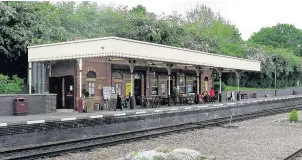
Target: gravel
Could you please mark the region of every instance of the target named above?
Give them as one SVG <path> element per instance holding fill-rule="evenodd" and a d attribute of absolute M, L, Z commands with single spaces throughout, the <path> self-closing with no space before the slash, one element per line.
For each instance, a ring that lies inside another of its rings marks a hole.
<path fill-rule="evenodd" d="M 103 148 L 93 150 L 89 152 L 74 153 L 54 158 L 58 160 L 115 160 L 126 155 L 130 152 L 135 151 L 151 150 L 160 147 L 165 147 L 170 149 L 181 148 L 190 148 L 199 151 L 202 155 L 215 156 L 219 160 L 275 160 L 282 159 L 291 154 L 302 147 L 302 125 L 296 125 L 281 123 L 277 121 L 288 117 L 288 114 L 281 114 L 279 115 L 266 117 L 234 123 L 231 125 L 239 126 L 237 129 L 233 128 L 215 127 L 190 131 L 178 134 L 174 134 L 161 137 L 124 144 Z M 301 112 L 297 112 L 301 115 Z"/>

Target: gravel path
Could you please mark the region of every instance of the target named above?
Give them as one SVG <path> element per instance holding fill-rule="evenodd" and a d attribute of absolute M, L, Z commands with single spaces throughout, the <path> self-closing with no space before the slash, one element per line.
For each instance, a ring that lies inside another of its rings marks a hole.
<path fill-rule="evenodd" d="M 174 134 L 148 140 L 128 143 L 95 150 L 92 151 L 66 155 L 61 157 L 56 157 L 56 160 L 115 160 L 126 155 L 128 152 L 135 151 L 149 150 L 163 146 L 172 149 L 184 147 L 197 150 L 198 151 L 205 155 L 216 156 L 217 160 L 280 160 L 299 149 L 302 148 L 302 125 L 290 124 L 282 124 L 275 121 L 283 118 L 287 118 L 288 114 L 275 115 L 277 116 L 262 117 L 257 119 L 249 120 L 231 124 L 233 125 L 240 126 L 236 129 L 230 129 L 219 127 L 190 131 L 179 134 Z M 302 115 L 300 111 L 298 115 Z"/>

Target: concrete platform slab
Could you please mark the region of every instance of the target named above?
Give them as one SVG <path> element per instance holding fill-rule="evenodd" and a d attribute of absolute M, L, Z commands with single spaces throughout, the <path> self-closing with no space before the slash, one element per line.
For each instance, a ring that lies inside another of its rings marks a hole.
<path fill-rule="evenodd" d="M 33 124 L 49 122 L 58 121 L 68 121 L 80 119 L 87 119 L 91 118 L 91 119 L 107 117 L 119 117 L 123 116 L 151 114 L 156 114 L 164 112 L 170 112 L 185 111 L 199 109 L 211 109 L 224 107 L 231 106 L 243 105 L 253 103 L 264 102 L 289 99 L 297 97 L 302 97 L 302 95 L 291 95 L 293 96 L 272 97 L 268 98 L 248 99 L 240 101 L 223 103 L 212 103 L 195 105 L 177 106 L 162 106 L 158 108 L 138 108 L 131 110 L 128 108 L 126 108 L 121 111 L 120 110 L 114 111 L 110 111 L 106 110 L 96 111 L 92 113 L 79 113 L 76 111 L 63 111 L 59 110 L 58 112 L 45 114 L 41 114 L 22 116 L 0 116 L 0 127 L 4 127 L 8 125 L 27 124 Z"/>

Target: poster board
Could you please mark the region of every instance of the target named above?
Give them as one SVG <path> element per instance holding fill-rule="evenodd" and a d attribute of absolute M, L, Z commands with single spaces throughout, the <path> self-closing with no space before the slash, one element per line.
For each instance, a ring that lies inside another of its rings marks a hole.
<path fill-rule="evenodd" d="M 129 95 L 131 91 L 131 83 L 126 83 L 126 90 L 124 91 L 126 91 L 125 95 L 128 96 L 129 96 Z"/>
<path fill-rule="evenodd" d="M 105 100 L 109 100 L 110 98 L 110 96 L 112 92 L 112 87 L 110 86 L 103 86 L 103 96 Z"/>

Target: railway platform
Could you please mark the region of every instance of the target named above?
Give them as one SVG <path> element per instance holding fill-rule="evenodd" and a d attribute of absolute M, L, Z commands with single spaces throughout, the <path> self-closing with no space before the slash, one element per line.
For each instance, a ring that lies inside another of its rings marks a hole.
<path fill-rule="evenodd" d="M 77 141 L 97 137 L 117 135 L 127 133 L 135 133 L 153 129 L 164 128 L 183 125 L 210 122 L 222 119 L 229 121 L 230 117 L 237 117 L 264 112 L 272 112 L 276 110 L 288 111 L 294 109 L 302 109 L 302 95 L 291 95 L 293 96 L 274 97 L 268 98 L 250 99 L 242 101 L 225 103 L 204 104 L 187 106 L 180 106 L 130 110 L 97 112 L 92 113 L 62 112 L 47 114 L 23 116 L 12 116 L 0 117 L 0 151 L 9 150 L 13 148 L 18 148 L 31 147 L 48 144 L 68 142 L 69 141 Z"/>
<path fill-rule="evenodd" d="M 210 103 L 194 105 L 186 105 L 178 106 L 180 105 L 172 106 L 163 106 L 156 108 L 138 108 L 130 110 L 129 108 L 126 108 L 121 111 L 120 110 L 112 111 L 105 110 L 97 111 L 90 113 L 79 113 L 76 111 L 66 111 L 68 112 L 58 110 L 57 112 L 53 113 L 22 116 L 0 116 L 0 127 L 4 127 L 10 125 L 34 124 L 50 122 L 63 121 L 69 121 L 83 119 L 92 119 L 110 117 L 132 116 L 139 115 L 144 115 L 157 114 L 169 112 L 177 112 L 193 110 L 206 109 L 224 108 L 230 106 L 235 106 L 255 103 L 268 101 L 289 99 L 297 97 L 302 97 L 302 95 L 293 95 L 289 96 L 285 96 L 265 98 L 249 99 L 238 101 L 222 103 Z"/>

